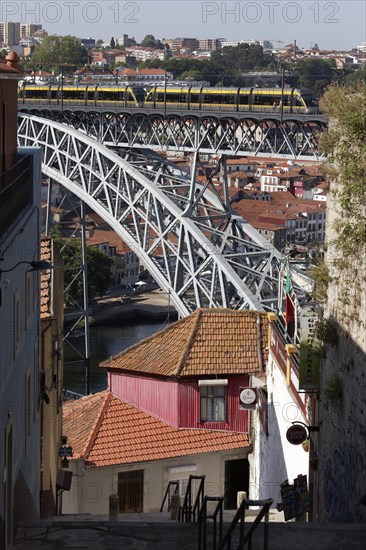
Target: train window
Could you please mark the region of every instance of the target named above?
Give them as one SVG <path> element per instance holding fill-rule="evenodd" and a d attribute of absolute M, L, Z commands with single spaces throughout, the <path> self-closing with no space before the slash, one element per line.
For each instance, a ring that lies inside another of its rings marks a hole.
<path fill-rule="evenodd" d="M 248 105 L 249 101 L 249 94 L 246 94 L 240 93 L 239 98 L 239 104 L 242 105 Z"/>
<path fill-rule="evenodd" d="M 142 88 L 134 88 L 131 93 L 133 94 L 137 101 L 144 101 L 145 96 L 146 94 L 144 89 Z"/>
<path fill-rule="evenodd" d="M 90 101 L 94 101 L 95 97 L 95 92 L 94 90 L 92 91 L 88 91 L 87 94 L 87 100 Z"/>
<path fill-rule="evenodd" d="M 298 107 L 301 106 L 301 107 L 303 106 L 303 102 L 301 97 L 298 96 L 294 96 L 294 102 L 293 100 L 294 105 Z"/>
<path fill-rule="evenodd" d="M 115 92 L 106 90 L 107 91 L 100 91 L 99 94 L 99 99 L 102 100 L 111 101 L 115 101 L 116 97 L 116 96 Z"/>
<path fill-rule="evenodd" d="M 157 93 L 156 94 L 156 101 L 159 102 L 164 102 L 164 93 L 159 92 Z"/>
<path fill-rule="evenodd" d="M 64 90 L 63 89 L 62 94 L 64 98 L 64 99 L 69 100 L 76 99 L 77 97 L 77 92 L 76 94 L 74 90 Z"/>
<path fill-rule="evenodd" d="M 178 94 L 174 92 L 168 92 L 166 95 L 166 101 L 169 102 L 178 102 L 179 100 L 179 94 Z M 162 94 L 163 96 L 163 102 L 164 100 L 164 94 Z"/>
<path fill-rule="evenodd" d="M 181 93 L 180 96 L 180 103 L 186 103 L 187 101 L 187 94 L 183 93 Z"/>
<path fill-rule="evenodd" d="M 211 104 L 212 102 L 212 96 L 208 94 L 204 94 L 203 97 L 203 103 L 206 104 Z M 215 97 L 214 102 L 217 103 L 217 97 L 215 94 Z"/>
<path fill-rule="evenodd" d="M 318 104 L 315 97 L 310 94 L 303 94 L 302 97 L 305 102 L 305 103 L 307 106 L 316 107 L 318 106 Z"/>
<path fill-rule="evenodd" d="M 190 95 L 190 100 L 191 104 L 198 104 L 200 100 L 200 93 L 194 92 L 196 93 L 192 93 L 192 91 Z"/>
<path fill-rule="evenodd" d="M 57 99 L 57 89 L 52 89 L 50 92 L 50 98 L 51 100 L 56 99 Z"/>

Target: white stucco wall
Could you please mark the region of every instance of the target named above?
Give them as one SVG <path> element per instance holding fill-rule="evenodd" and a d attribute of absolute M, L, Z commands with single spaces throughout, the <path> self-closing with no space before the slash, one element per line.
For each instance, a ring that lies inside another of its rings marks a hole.
<path fill-rule="evenodd" d="M 205 494 L 209 496 L 220 496 L 224 495 L 225 469 L 225 461 L 248 458 L 248 449 L 239 449 L 231 452 L 219 452 L 187 456 L 174 459 L 147 462 L 121 466 L 100 468 L 85 468 L 83 460 L 70 461 L 70 469 L 74 472 L 72 486 L 70 492 L 64 492 L 62 499 L 62 514 L 80 514 L 109 515 L 109 495 L 118 493 L 118 473 L 144 469 L 144 512 L 159 512 L 165 492 L 169 480 L 188 478 L 189 474 L 198 475 L 205 475 Z M 170 472 L 169 468 L 179 468 L 179 472 Z"/>
<path fill-rule="evenodd" d="M 308 475 L 309 454 L 305 451 L 301 445 L 291 445 L 286 438 L 286 432 L 293 421 L 306 422 L 303 413 L 295 401 L 286 381 L 285 375 L 278 365 L 273 355 L 270 353 L 268 364 L 267 388 L 268 396 L 268 422 L 269 432 L 268 437 L 264 432 L 258 416 L 254 411 L 252 415 L 251 435 L 253 443 L 253 453 L 249 455 L 250 471 L 250 498 L 255 499 L 274 498 L 273 507 L 281 501 L 280 484 L 287 479 L 292 483 L 294 478 L 300 475 Z"/>

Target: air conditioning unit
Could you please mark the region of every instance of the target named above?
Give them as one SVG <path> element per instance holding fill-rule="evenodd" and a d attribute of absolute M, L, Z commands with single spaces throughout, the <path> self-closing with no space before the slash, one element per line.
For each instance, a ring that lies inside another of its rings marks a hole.
<path fill-rule="evenodd" d="M 239 408 L 242 409 L 246 409 L 255 408 L 255 407 L 257 400 L 257 393 L 255 388 L 246 387 L 244 388 L 239 388 Z"/>

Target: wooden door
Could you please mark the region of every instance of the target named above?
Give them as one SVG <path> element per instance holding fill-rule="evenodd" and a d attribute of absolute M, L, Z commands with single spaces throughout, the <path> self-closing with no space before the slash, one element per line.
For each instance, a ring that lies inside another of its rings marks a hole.
<path fill-rule="evenodd" d="M 119 506 L 119 513 L 138 512 L 143 512 L 143 470 L 135 470 L 137 471 L 123 472 L 118 474 L 118 484 Z"/>

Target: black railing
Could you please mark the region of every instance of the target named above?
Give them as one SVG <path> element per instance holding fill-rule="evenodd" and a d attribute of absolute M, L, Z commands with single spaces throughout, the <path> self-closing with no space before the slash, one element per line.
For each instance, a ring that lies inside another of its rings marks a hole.
<path fill-rule="evenodd" d="M 200 476 L 190 475 L 182 507 L 179 511 L 178 517 L 178 521 L 183 522 L 194 522 L 198 519 L 202 505 L 204 497 L 204 484 L 205 476 Z M 195 501 L 193 504 L 193 489 L 192 491 L 193 480 L 200 480 L 199 486 L 196 495 Z"/>
<path fill-rule="evenodd" d="M 170 488 L 175 485 L 175 489 L 173 494 L 177 494 L 179 490 L 179 482 L 177 481 L 169 481 L 163 500 L 161 505 L 160 512 L 162 512 L 166 501 L 168 498 L 168 512 L 170 511 L 171 507 L 171 498 Z"/>
<path fill-rule="evenodd" d="M 25 156 L 7 171 L 0 175 L 0 235 L 3 235 L 23 209 L 31 202 L 32 194 L 31 169 L 31 156 Z"/>
<path fill-rule="evenodd" d="M 222 541 L 223 512 L 224 497 L 213 497 L 205 496 L 199 517 L 198 547 L 198 550 L 207 550 L 208 528 L 208 520 L 212 520 L 212 546 L 209 547 L 213 550 L 216 550 L 217 546 Z M 212 513 L 208 514 L 207 510 L 209 502 L 216 502 L 216 505 Z"/>
<path fill-rule="evenodd" d="M 223 537 L 217 549 L 218 550 L 231 550 L 233 547 L 233 535 L 238 522 L 239 524 L 239 543 L 235 550 L 244 550 L 246 544 L 248 549 L 248 550 L 252 550 L 252 539 L 254 533 L 264 517 L 263 550 L 268 550 L 269 532 L 269 509 L 274 499 L 258 500 L 254 500 L 244 499 L 237 511 L 228 530 Z M 260 506 L 262 507 L 253 523 L 251 525 L 245 534 L 245 511 L 252 506 Z"/>

